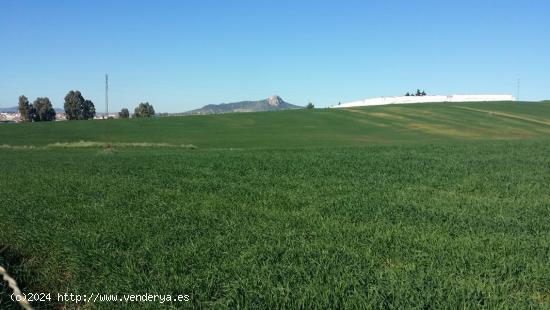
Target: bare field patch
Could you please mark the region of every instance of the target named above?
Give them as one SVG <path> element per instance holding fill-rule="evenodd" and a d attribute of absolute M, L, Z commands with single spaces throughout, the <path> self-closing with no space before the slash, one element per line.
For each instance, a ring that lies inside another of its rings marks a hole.
<path fill-rule="evenodd" d="M 356 121 L 362 124 L 379 127 L 384 128 L 389 127 L 389 125 L 387 124 L 371 120 L 372 119 L 362 118 L 355 118 L 355 122 Z M 347 109 L 347 111 L 358 114 L 364 115 L 368 117 L 372 116 L 372 112 L 366 112 L 361 110 L 351 109 Z"/>
<path fill-rule="evenodd" d="M 366 119 L 357 119 L 356 121 L 362 124 L 379 127 L 384 128 L 389 127 L 389 125 L 387 124 L 382 123 L 373 121 Z"/>
<path fill-rule="evenodd" d="M 479 112 L 484 113 L 486 113 L 493 116 L 497 116 L 509 118 L 519 120 L 550 126 L 550 120 L 542 119 L 536 119 L 528 117 L 515 114 L 508 113 L 488 110 L 478 109 L 468 107 L 458 106 L 453 106 L 453 107 L 461 109 Z"/>
<path fill-rule="evenodd" d="M 108 142 L 86 141 L 81 141 L 77 142 L 58 142 L 39 147 L 31 145 L 9 145 L 5 144 L 0 146 L 1 149 L 38 149 L 61 148 L 173 148 L 194 149 L 198 148 L 196 146 L 189 144 L 180 144 L 158 143 L 136 142 L 127 143 L 123 142 Z"/>
<path fill-rule="evenodd" d="M 480 133 L 473 132 L 470 130 L 461 130 L 454 128 L 444 126 L 440 125 L 433 125 L 417 123 L 414 123 L 407 126 L 408 128 L 421 131 L 425 133 L 438 135 L 442 135 L 451 137 L 468 138 L 478 138 L 482 136 Z"/>
<path fill-rule="evenodd" d="M 405 116 L 416 116 L 429 118 L 434 119 L 442 120 L 449 119 L 448 117 L 443 115 L 439 113 L 434 112 L 430 110 L 416 109 L 399 109 L 393 112 L 396 112 L 395 116 L 396 115 L 401 116 L 405 118 L 407 117 Z"/>
<path fill-rule="evenodd" d="M 157 143 L 135 142 L 132 143 L 118 142 L 113 143 L 109 142 L 82 141 L 81 141 L 77 142 L 73 142 L 61 143 L 59 142 L 51 144 L 46 145 L 46 148 L 103 148 L 122 147 L 120 148 L 129 147 L 152 147 L 173 148 L 177 148 L 196 149 L 196 146 L 192 145 L 181 144 Z"/>
<path fill-rule="evenodd" d="M 34 149 L 35 147 L 31 145 L 12 145 L 2 144 L 1 146 L 0 144 L 0 149 L 7 149 L 22 150 L 26 150 Z"/>
<path fill-rule="evenodd" d="M 347 109 L 347 111 L 349 111 L 353 113 L 362 114 L 368 116 L 380 118 L 390 119 L 405 120 L 406 118 L 402 116 L 383 112 L 369 112 L 361 110 L 353 109 Z"/>

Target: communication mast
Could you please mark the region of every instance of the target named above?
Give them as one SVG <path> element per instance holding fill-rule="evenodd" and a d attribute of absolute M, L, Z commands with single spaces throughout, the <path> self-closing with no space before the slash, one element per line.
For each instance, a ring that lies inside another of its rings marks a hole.
<path fill-rule="evenodd" d="M 520 101 L 520 82 L 521 82 L 519 78 L 517 81 L 517 101 Z"/>
<path fill-rule="evenodd" d="M 109 114 L 108 105 L 108 76 L 106 73 L 105 78 L 105 118 L 108 118 Z"/>

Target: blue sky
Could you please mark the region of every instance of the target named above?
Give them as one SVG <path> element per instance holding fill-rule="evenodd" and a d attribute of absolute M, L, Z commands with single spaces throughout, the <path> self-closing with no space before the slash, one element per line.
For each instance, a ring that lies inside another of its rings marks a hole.
<path fill-rule="evenodd" d="M 261 1 L 168 0 L 158 1 L 102 1 L 98 0 L 46 1 L 0 0 L 0 107 L 16 106 L 19 95 L 24 94 L 32 100 L 40 96 L 48 96 L 56 107 L 62 107 L 64 95 L 71 89 L 77 89 L 94 102 L 98 111 L 104 111 L 104 74 L 110 73 L 110 110 L 118 110 L 122 107 L 132 108 L 140 102 L 149 101 L 160 112 L 184 111 L 207 104 L 264 98 L 276 94 L 291 103 L 304 105 L 311 101 L 318 107 L 370 97 L 398 95 L 421 88 L 432 94 L 506 93 L 515 94 L 517 78 L 521 78 L 521 99 L 530 100 L 550 99 L 550 1 L 463 0 L 459 1 Z"/>

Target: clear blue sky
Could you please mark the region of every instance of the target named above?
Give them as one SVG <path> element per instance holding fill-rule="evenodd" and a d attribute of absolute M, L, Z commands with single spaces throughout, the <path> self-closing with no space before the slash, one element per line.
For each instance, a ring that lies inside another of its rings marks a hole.
<path fill-rule="evenodd" d="M 385 1 L 253 1 L 176 0 L 148 1 L 52 0 L 44 1 L 0 0 L 0 107 L 16 106 L 19 95 L 24 94 L 32 100 L 40 96 L 48 96 L 56 107 L 62 107 L 64 95 L 71 89 L 77 89 L 94 102 L 98 111 L 104 111 L 104 74 L 109 72 L 111 111 L 126 107 L 132 108 L 140 102 L 149 101 L 161 112 L 183 111 L 209 104 L 264 98 L 276 93 L 291 103 L 303 105 L 310 101 L 320 107 L 368 97 L 398 95 L 420 88 L 431 94 L 508 93 L 515 95 L 517 78 L 522 78 L 521 99 L 533 100 L 550 99 L 550 0 L 535 0 Z"/>

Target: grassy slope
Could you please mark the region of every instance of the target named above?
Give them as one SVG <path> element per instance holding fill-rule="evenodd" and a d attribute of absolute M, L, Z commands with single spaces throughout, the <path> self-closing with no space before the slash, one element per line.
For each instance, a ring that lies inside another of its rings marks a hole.
<path fill-rule="evenodd" d="M 3 202 L 0 212 L 0 243 L 10 244 L 10 268 L 29 291 L 121 293 L 191 293 L 194 305 L 252 306 L 264 308 L 370 306 L 376 307 L 447 306 L 463 307 L 550 306 L 550 189 L 550 164 L 547 134 L 550 105 L 460 104 L 471 110 L 439 105 L 394 106 L 332 111 L 305 111 L 104 122 L 7 125 L 0 127 L 1 144 L 43 144 L 47 142 L 109 139 L 126 142 L 192 143 L 201 147 L 197 150 L 156 148 L 106 150 L 90 149 L 0 149 L 0 192 Z M 107 138 L 91 125 L 102 123 L 110 127 L 111 133 Z M 390 144 L 348 148 L 338 145 L 361 146 L 372 141 Z M 94 308 L 113 308 L 110 303 L 87 305 Z M 154 304 L 129 304 L 127 308 L 159 306 Z M 229 147 L 242 147 L 250 150 L 215 150 Z M 512 140 L 490 142 L 491 137 Z M 317 126 L 318 131 L 308 130 L 306 126 Z M 494 111 L 491 114 L 470 109 Z"/>
<path fill-rule="evenodd" d="M 400 105 L 338 110 L 291 111 L 202 116 L 175 117 L 146 120 L 66 122 L 31 124 L 3 124 L 0 128 L 0 144 L 22 145 L 27 144 L 39 145 L 43 144 L 84 140 L 115 142 L 161 142 L 179 144 L 193 144 L 201 148 L 246 148 L 328 146 L 346 146 L 369 145 L 373 143 L 406 143 L 418 140 L 425 142 L 464 139 L 520 139 L 550 135 L 550 104 L 536 103 L 523 104 L 517 103 L 474 103 L 448 104 Z"/>

